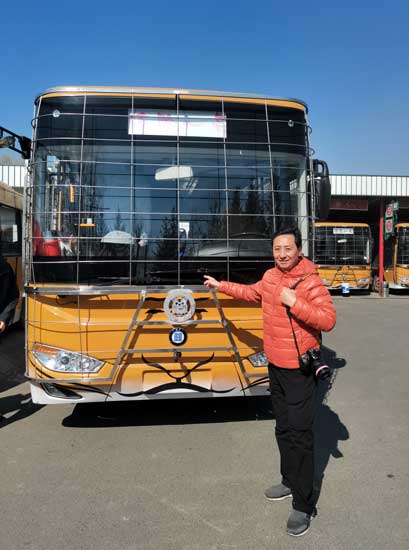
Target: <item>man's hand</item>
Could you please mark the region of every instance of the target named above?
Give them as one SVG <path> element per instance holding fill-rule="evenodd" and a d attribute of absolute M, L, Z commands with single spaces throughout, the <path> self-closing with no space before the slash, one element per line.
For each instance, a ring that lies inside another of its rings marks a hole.
<path fill-rule="evenodd" d="M 4 321 L 0 321 L 0 333 L 4 332 L 4 331 L 6 327 L 6 323 Z"/>
<path fill-rule="evenodd" d="M 291 308 L 296 302 L 297 300 L 297 296 L 295 290 L 293 290 L 289 288 L 283 288 L 281 293 L 280 296 L 282 304 Z"/>
<path fill-rule="evenodd" d="M 218 290 L 219 286 L 220 286 L 220 282 L 214 278 L 210 276 L 204 275 L 205 280 L 204 283 L 205 286 L 210 289 L 211 288 Z"/>

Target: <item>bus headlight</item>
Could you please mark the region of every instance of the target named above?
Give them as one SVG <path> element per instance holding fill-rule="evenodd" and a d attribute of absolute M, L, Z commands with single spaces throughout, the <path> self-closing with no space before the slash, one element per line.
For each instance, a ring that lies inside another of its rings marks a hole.
<path fill-rule="evenodd" d="M 74 373 L 83 372 L 89 373 L 98 372 L 102 367 L 104 362 L 80 353 L 70 351 L 41 344 L 35 344 L 33 347 L 33 356 L 45 367 L 50 370 L 58 372 L 70 372 Z"/>
<path fill-rule="evenodd" d="M 248 359 L 251 363 L 253 367 L 266 367 L 268 364 L 268 360 L 264 352 L 258 352 L 248 356 Z"/>
<path fill-rule="evenodd" d="M 359 280 L 358 278 L 358 283 L 361 284 L 369 284 L 369 278 L 360 278 Z"/>
<path fill-rule="evenodd" d="M 404 276 L 400 276 L 399 278 L 399 282 L 403 284 L 408 284 L 409 282 L 409 277 Z"/>

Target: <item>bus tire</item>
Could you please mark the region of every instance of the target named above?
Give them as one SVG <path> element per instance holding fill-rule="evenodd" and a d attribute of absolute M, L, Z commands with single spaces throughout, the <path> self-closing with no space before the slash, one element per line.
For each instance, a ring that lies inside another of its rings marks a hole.
<path fill-rule="evenodd" d="M 373 292 L 378 293 L 379 293 L 379 278 L 376 274 L 373 278 L 372 283 L 372 288 Z"/>

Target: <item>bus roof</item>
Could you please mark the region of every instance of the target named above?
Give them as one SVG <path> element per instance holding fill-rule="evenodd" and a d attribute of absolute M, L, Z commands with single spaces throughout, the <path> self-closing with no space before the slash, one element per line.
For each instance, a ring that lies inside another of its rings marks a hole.
<path fill-rule="evenodd" d="M 23 204 L 23 198 L 21 194 L 5 183 L 0 182 L 0 204 L 20 210 L 22 210 Z"/>
<path fill-rule="evenodd" d="M 259 103 L 266 102 L 273 105 L 292 107 L 308 112 L 308 106 L 304 101 L 293 98 L 289 98 L 275 97 L 257 94 L 219 91 L 209 90 L 195 90 L 183 88 L 162 88 L 140 87 L 106 86 L 60 86 L 47 89 L 36 96 L 36 103 L 40 97 L 60 95 L 58 96 L 71 95 L 84 95 L 88 94 L 95 95 L 128 96 L 144 96 L 148 95 L 157 96 L 180 96 L 181 98 L 190 99 L 194 98 L 198 99 L 203 97 L 209 100 L 219 100 L 223 98 L 238 102 Z"/>

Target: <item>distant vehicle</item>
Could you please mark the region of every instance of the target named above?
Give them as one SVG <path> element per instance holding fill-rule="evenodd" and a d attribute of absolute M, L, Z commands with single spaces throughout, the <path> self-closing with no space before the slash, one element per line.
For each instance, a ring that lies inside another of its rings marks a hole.
<path fill-rule="evenodd" d="M 19 321 L 21 317 L 23 281 L 22 272 L 22 206 L 23 202 L 22 195 L 6 184 L 0 182 L 0 250 L 3 256 L 13 269 L 15 273 L 20 295 L 13 322 Z"/>
<path fill-rule="evenodd" d="M 355 223 L 315 222 L 314 227 L 314 261 L 317 265 L 319 274 L 326 287 L 331 290 L 340 289 L 343 285 L 352 290 L 364 290 L 370 288 L 371 280 L 371 257 L 372 239 L 369 225 L 362 223 Z"/>
<path fill-rule="evenodd" d="M 197 246 L 194 250 L 187 251 L 187 255 L 194 257 L 227 257 L 256 258 L 270 259 L 272 255 L 272 245 L 271 240 L 264 235 L 257 233 L 242 233 L 231 236 L 228 242 L 204 244 L 204 246 Z"/>
<path fill-rule="evenodd" d="M 388 282 L 390 289 L 401 290 L 409 290 L 409 223 L 400 223 L 395 226 L 394 234 L 385 240 L 384 257 L 384 280 Z M 379 280 L 377 272 L 377 266 L 374 265 L 373 281 L 372 285 L 375 292 L 379 291 Z"/>

